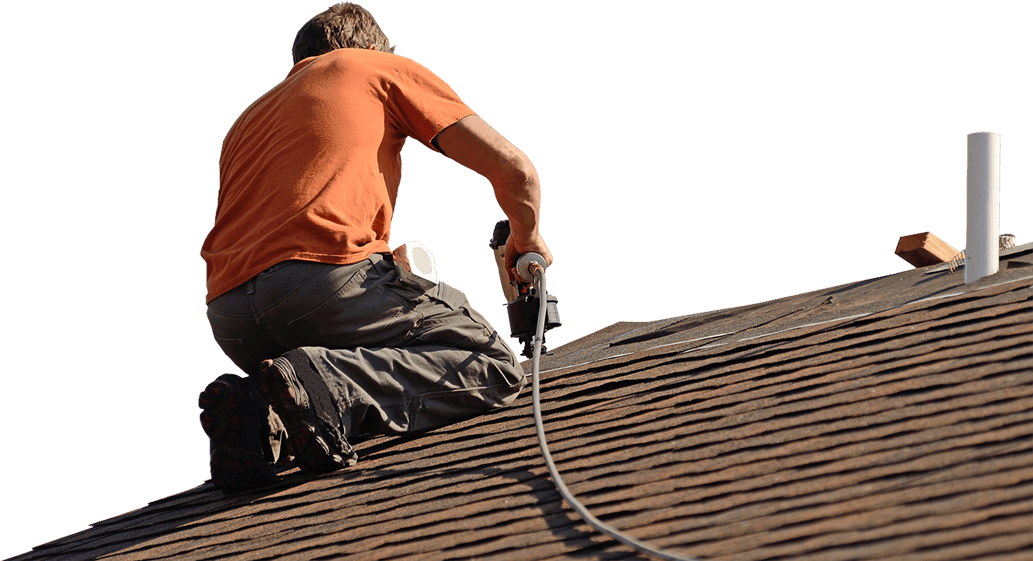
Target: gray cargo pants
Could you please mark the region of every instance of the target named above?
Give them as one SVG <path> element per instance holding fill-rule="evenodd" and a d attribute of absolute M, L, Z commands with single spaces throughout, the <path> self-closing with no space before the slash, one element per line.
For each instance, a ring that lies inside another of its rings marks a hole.
<path fill-rule="evenodd" d="M 434 284 L 396 267 L 390 255 L 375 254 L 364 262 L 342 266 L 300 261 L 281 262 L 209 303 L 207 313 L 216 341 L 233 362 L 251 377 L 257 376 L 261 361 L 277 357 L 290 350 L 301 347 L 328 386 L 341 417 L 346 438 L 353 442 L 369 435 L 395 435 L 433 429 L 498 408 L 513 401 L 525 383 L 523 371 L 509 347 L 478 312 L 472 309 L 463 293 L 443 283 Z"/>

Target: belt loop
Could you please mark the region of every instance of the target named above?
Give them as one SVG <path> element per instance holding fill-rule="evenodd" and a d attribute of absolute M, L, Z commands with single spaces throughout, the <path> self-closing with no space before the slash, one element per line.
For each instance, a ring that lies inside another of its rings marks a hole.
<path fill-rule="evenodd" d="M 246 291 L 249 296 L 254 294 L 255 292 L 255 279 L 253 278 L 246 282 Z"/>

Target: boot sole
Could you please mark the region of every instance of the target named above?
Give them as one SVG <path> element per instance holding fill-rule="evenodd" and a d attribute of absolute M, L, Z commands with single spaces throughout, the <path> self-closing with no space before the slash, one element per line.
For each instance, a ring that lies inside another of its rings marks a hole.
<path fill-rule="evenodd" d="M 227 493 L 238 492 L 272 483 L 278 480 L 275 470 L 265 459 L 260 446 L 257 442 L 252 443 L 256 435 L 249 435 L 247 430 L 258 431 L 258 420 L 254 411 L 249 409 L 244 401 L 247 397 L 233 384 L 221 378 L 210 383 L 199 395 L 198 404 L 201 409 L 200 420 L 203 429 L 210 439 L 210 466 L 213 486 Z"/>
<path fill-rule="evenodd" d="M 286 445 L 288 454 L 294 456 L 294 463 L 302 472 L 317 473 L 324 473 L 352 465 L 355 461 L 346 461 L 340 454 L 333 451 L 329 443 L 333 441 L 321 427 L 311 409 L 307 392 L 292 370 L 281 368 L 272 360 L 267 360 L 262 363 L 259 390 L 279 416 L 286 427 L 288 435 Z"/>

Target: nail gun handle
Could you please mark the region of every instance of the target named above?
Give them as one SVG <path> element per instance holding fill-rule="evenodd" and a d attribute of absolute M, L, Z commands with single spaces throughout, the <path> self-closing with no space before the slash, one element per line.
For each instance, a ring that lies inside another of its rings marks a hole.
<path fill-rule="evenodd" d="M 506 260 L 505 249 L 508 238 L 510 234 L 509 220 L 501 220 L 496 225 L 489 246 L 493 251 L 503 292 L 507 303 L 516 300 L 520 295 L 520 287 L 514 282 L 510 280 L 508 271 L 506 267 Z"/>

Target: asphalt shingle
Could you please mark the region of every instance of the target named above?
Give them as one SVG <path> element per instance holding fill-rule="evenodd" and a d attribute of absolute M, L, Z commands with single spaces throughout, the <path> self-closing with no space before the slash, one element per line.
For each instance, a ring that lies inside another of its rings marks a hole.
<path fill-rule="evenodd" d="M 1002 258 L 1001 273 L 966 286 L 962 274 L 931 267 L 740 308 L 646 323 L 619 323 L 558 349 L 543 360 L 542 408 L 550 449 L 569 488 L 597 517 L 637 538 L 688 556 L 712 559 L 1032 559 L 1033 551 L 1033 246 L 1022 246 Z M 289 473 L 278 486 L 226 498 L 206 484 L 45 545 L 15 559 L 465 559 L 633 559 L 637 554 L 592 530 L 559 498 L 538 451 L 528 390 L 512 407 L 412 439 L 382 438 L 359 444 L 359 465 L 316 478 Z"/>

